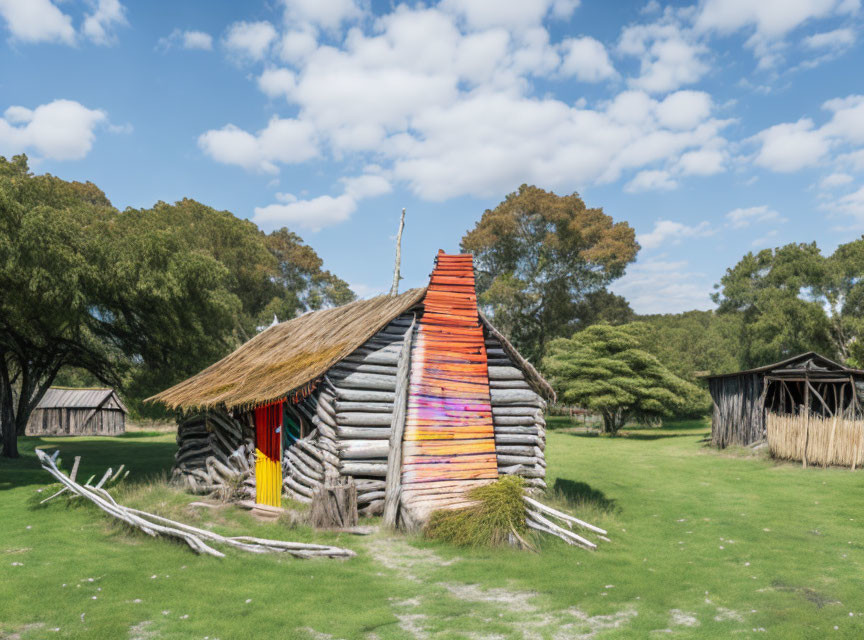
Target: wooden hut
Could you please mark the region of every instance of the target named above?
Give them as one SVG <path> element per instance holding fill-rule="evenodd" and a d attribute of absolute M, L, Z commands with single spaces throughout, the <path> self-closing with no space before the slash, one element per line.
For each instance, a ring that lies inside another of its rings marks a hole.
<path fill-rule="evenodd" d="M 53 436 L 100 435 L 111 436 L 125 433 L 125 419 L 128 411 L 115 391 L 109 388 L 80 388 L 50 387 L 46 392 L 32 413 L 26 427 L 25 435 Z"/>
<path fill-rule="evenodd" d="M 712 443 L 721 448 L 731 445 L 748 445 L 767 440 L 773 454 L 778 457 L 822 464 L 836 464 L 855 467 L 860 466 L 864 450 L 861 397 L 864 392 L 864 370 L 849 368 L 812 351 L 770 365 L 739 372 L 708 377 L 709 390 L 713 400 Z"/>
<path fill-rule="evenodd" d="M 384 516 L 412 527 L 422 523 L 434 509 L 464 505 L 463 493 L 480 483 L 491 482 L 501 474 L 521 475 L 530 487 L 545 488 L 545 411 L 547 399 L 555 399 L 551 387 L 477 309 L 472 256 L 438 254 L 429 286 L 393 296 L 381 296 L 307 314 L 269 328 L 205 371 L 153 397 L 167 406 L 187 412 L 178 429 L 178 450 L 174 472 L 192 490 L 209 491 L 241 478 L 258 503 L 277 505 L 282 494 L 307 503 L 328 478 L 351 477 L 356 485 L 361 514 Z"/>

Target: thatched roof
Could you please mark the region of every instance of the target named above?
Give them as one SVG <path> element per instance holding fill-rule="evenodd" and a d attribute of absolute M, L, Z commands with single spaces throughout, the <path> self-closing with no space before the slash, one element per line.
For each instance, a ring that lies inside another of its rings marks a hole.
<path fill-rule="evenodd" d="M 334 308 L 312 312 L 273 326 L 259 334 L 227 356 L 196 375 L 148 399 L 160 402 L 173 409 L 207 408 L 224 405 L 228 408 L 257 405 L 282 398 L 321 376 L 336 363 L 361 346 L 393 319 L 421 302 L 427 289 L 418 287 L 396 296 L 383 295 Z"/>

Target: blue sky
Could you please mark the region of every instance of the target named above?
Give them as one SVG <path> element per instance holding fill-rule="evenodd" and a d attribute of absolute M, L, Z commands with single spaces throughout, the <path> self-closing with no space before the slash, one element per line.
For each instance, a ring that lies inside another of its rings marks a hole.
<path fill-rule="evenodd" d="M 826 253 L 864 231 L 864 62 L 861 0 L 705 0 L 696 4 L 583 0 L 447 0 L 430 4 L 316 0 L 131 2 L 124 0 L 0 0 L 0 155 L 27 152 L 35 171 L 98 184 L 117 207 L 145 207 L 189 197 L 256 221 L 265 230 L 288 225 L 318 251 L 327 266 L 365 296 L 388 290 L 391 276 L 394 236 L 401 207 L 408 209 L 403 256 L 403 289 L 425 283 L 436 250 L 456 251 L 463 232 L 523 182 L 562 193 L 578 192 L 588 204 L 634 226 L 642 247 L 637 261 L 613 287 L 640 313 L 709 308 L 712 285 L 746 252 L 793 242 L 817 241 Z"/>

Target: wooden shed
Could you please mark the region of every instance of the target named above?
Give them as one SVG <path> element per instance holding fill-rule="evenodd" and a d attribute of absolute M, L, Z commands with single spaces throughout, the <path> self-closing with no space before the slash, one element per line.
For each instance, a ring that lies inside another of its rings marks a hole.
<path fill-rule="evenodd" d="M 712 420 L 712 443 L 722 449 L 730 445 L 748 445 L 767 440 L 773 454 L 778 457 L 814 463 L 860 466 L 864 455 L 864 431 L 861 400 L 864 393 L 864 371 L 844 366 L 814 352 L 807 352 L 773 364 L 739 372 L 707 377 L 714 406 Z"/>
<path fill-rule="evenodd" d="M 115 391 L 109 388 L 80 388 L 50 387 L 32 413 L 25 431 L 26 435 L 52 436 L 102 435 L 111 436 L 125 433 L 125 419 L 128 411 Z"/>
<path fill-rule="evenodd" d="M 549 385 L 477 309 L 472 255 L 438 253 L 429 287 L 314 312 L 268 328 L 218 363 L 152 398 L 187 413 L 179 426 L 175 474 L 192 490 L 211 491 L 246 469 L 246 486 L 260 504 L 278 505 L 282 493 L 306 503 L 328 477 L 352 477 L 356 483 L 361 513 L 372 516 L 386 512 L 410 528 L 423 523 L 434 509 L 461 506 L 465 491 L 506 474 L 522 475 L 529 487 L 545 488 L 545 407 L 555 394 Z"/>

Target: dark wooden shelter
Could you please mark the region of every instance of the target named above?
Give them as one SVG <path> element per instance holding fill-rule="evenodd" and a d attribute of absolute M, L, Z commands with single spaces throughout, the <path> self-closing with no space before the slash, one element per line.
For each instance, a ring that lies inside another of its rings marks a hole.
<path fill-rule="evenodd" d="M 766 439 L 766 417 L 770 414 L 777 416 L 832 418 L 836 416 L 856 420 L 862 416 L 861 398 L 864 393 L 864 371 L 844 366 L 814 352 L 807 352 L 779 362 L 748 370 L 708 377 L 709 390 L 713 400 L 712 443 L 721 449 L 731 445 L 748 445 Z"/>
<path fill-rule="evenodd" d="M 32 413 L 26 428 L 26 435 L 55 436 L 100 435 L 112 436 L 125 433 L 125 418 L 128 411 L 115 391 L 109 388 L 76 388 L 50 387 Z"/>

